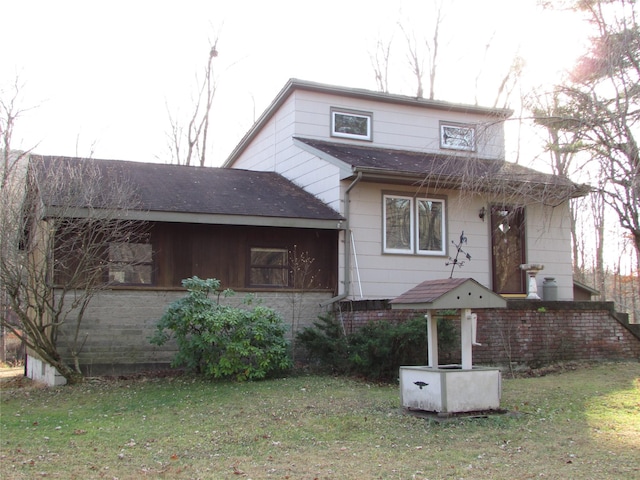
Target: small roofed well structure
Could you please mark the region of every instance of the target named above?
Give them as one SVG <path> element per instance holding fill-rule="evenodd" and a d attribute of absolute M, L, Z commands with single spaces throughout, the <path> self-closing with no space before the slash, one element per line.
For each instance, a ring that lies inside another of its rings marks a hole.
<path fill-rule="evenodd" d="M 471 278 L 450 278 L 423 282 L 390 301 L 391 309 L 426 310 L 428 342 L 428 366 L 404 366 L 400 368 L 400 387 L 402 404 L 404 408 L 445 413 L 473 412 L 498 409 L 501 395 L 501 375 L 498 369 L 473 366 L 472 355 L 473 347 L 481 345 L 476 342 L 476 314 L 472 313 L 472 309 L 506 308 L 506 300 Z M 437 327 L 436 310 L 460 310 L 461 334 L 461 365 L 439 366 L 438 361 Z"/>

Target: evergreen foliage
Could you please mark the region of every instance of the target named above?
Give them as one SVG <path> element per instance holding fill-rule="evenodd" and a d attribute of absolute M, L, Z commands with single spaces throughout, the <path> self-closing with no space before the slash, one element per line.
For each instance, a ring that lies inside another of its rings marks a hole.
<path fill-rule="evenodd" d="M 394 323 L 387 321 L 370 322 L 352 334 L 345 334 L 339 320 L 333 315 L 319 317 L 312 327 L 307 327 L 297 335 L 297 340 L 306 349 L 310 363 L 321 370 L 337 374 L 353 375 L 376 381 L 393 381 L 397 379 L 399 367 L 403 365 L 420 365 L 425 363 L 427 352 L 426 320 L 422 317 L 417 317 L 406 322 Z M 438 342 L 441 349 L 451 348 L 458 337 L 453 322 L 439 318 L 438 323 Z"/>
<path fill-rule="evenodd" d="M 158 323 L 156 332 L 150 341 L 154 344 L 162 345 L 174 337 L 178 346 L 178 351 L 172 363 L 173 366 L 181 366 L 213 378 L 234 378 L 239 381 L 263 379 L 291 368 L 289 344 L 285 338 L 286 328 L 282 319 L 274 310 L 261 305 L 251 307 L 251 300 L 247 300 L 247 308 L 238 308 L 219 304 L 220 295 L 227 296 L 234 293 L 230 290 L 221 291 L 220 280 L 192 277 L 181 282 L 188 291 L 187 296 L 172 303 Z M 210 297 L 211 293 L 216 296 L 215 300 Z"/>

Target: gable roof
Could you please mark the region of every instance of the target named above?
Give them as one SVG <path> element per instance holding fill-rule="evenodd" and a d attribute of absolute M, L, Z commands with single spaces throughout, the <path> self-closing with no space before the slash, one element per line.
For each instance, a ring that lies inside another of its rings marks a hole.
<path fill-rule="evenodd" d="M 290 79 L 263 113 L 236 146 L 222 166 L 230 167 L 274 114 L 293 92 L 300 90 L 374 101 L 399 105 L 406 105 L 434 110 L 442 110 L 450 112 L 483 114 L 488 115 L 496 119 L 506 119 L 513 114 L 513 110 L 498 108 L 492 108 L 441 101 L 373 91 L 364 89 L 351 88 L 325 84 L 297 79 Z"/>
<path fill-rule="evenodd" d="M 499 295 L 490 290 L 471 278 L 449 278 L 426 281 L 421 283 L 390 301 L 391 309 L 458 309 L 471 308 L 475 309 L 484 308 L 506 308 L 506 300 Z"/>
<path fill-rule="evenodd" d="M 31 162 L 40 180 L 48 175 L 60 175 L 72 168 L 86 169 L 101 178 L 103 187 L 107 188 L 116 181 L 125 182 L 135 194 L 135 211 L 127 213 L 145 220 L 205 223 L 281 226 L 338 229 L 343 218 L 334 210 L 315 197 L 277 173 L 205 167 L 193 167 L 176 165 L 66 157 L 31 155 Z M 66 201 L 55 195 L 42 200 L 50 211 L 55 213 L 55 207 L 70 207 L 61 203 Z M 72 206 L 78 211 L 91 207 L 108 208 L 100 205 L 77 204 Z M 90 201 L 95 204 L 97 195 Z"/>
<path fill-rule="evenodd" d="M 309 152 L 340 165 L 343 178 L 351 178 L 361 173 L 364 180 L 426 185 L 432 187 L 464 189 L 498 193 L 505 195 L 516 195 L 538 201 L 562 202 L 567 199 L 582 196 L 589 192 L 589 186 L 576 184 L 566 178 L 541 172 L 503 160 L 483 159 L 470 155 L 448 155 L 347 144 L 298 137 L 294 139 L 297 145 Z"/>

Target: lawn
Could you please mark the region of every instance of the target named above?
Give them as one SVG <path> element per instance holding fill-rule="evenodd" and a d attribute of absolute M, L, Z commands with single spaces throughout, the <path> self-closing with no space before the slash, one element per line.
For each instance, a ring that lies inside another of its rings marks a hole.
<path fill-rule="evenodd" d="M 396 385 L 378 385 L 350 379 L 318 376 L 299 376 L 253 383 L 211 382 L 191 377 L 175 377 L 103 381 L 96 380 L 72 387 L 42 388 L 25 381 L 2 383 L 0 419 L 0 478 L 125 479 L 155 478 L 178 479 L 446 479 L 622 479 L 640 478 L 640 363 L 610 363 L 567 366 L 543 377 L 504 379 L 502 405 L 511 414 L 438 422 L 404 414 L 399 407 L 399 393 Z"/>

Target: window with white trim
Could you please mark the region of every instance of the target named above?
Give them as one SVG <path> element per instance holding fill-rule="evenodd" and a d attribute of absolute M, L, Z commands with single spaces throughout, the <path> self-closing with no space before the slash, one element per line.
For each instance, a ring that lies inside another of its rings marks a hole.
<path fill-rule="evenodd" d="M 445 122 L 440 122 L 440 147 L 443 149 L 447 149 L 469 151 L 476 151 L 476 130 L 474 125 Z"/>
<path fill-rule="evenodd" d="M 372 113 L 349 111 L 347 110 L 331 109 L 331 136 L 371 141 L 372 139 Z"/>
<path fill-rule="evenodd" d="M 445 217 L 445 203 L 444 199 L 426 198 L 420 198 L 408 196 L 385 194 L 383 198 L 383 249 L 384 253 L 431 255 L 446 255 Z"/>

